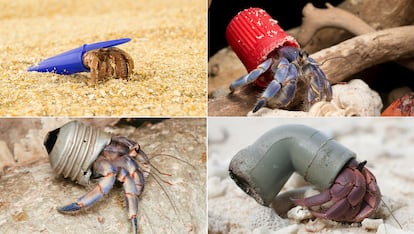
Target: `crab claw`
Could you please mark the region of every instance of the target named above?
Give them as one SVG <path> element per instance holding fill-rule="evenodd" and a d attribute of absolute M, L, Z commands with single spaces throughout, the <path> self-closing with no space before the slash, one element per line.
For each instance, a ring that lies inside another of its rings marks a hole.
<path fill-rule="evenodd" d="M 74 213 L 78 211 L 83 207 L 81 206 L 77 203 L 72 203 L 70 204 L 62 207 L 58 207 L 57 210 L 62 213 L 69 214 L 70 214 Z"/>
<path fill-rule="evenodd" d="M 134 216 L 131 220 L 133 228 L 133 233 L 136 234 L 137 232 L 138 227 L 137 220 L 136 216 Z"/>
<path fill-rule="evenodd" d="M 101 42 L 90 44 L 85 44 L 82 46 L 77 48 L 60 54 L 42 61 L 36 66 L 29 67 L 27 71 L 47 72 L 51 72 L 59 74 L 63 74 L 67 75 L 76 73 L 81 72 L 87 72 L 90 70 L 85 67 L 82 61 L 82 57 L 85 52 L 97 49 L 111 47 L 128 42 L 132 39 L 129 38 L 124 38 L 120 39 Z"/>

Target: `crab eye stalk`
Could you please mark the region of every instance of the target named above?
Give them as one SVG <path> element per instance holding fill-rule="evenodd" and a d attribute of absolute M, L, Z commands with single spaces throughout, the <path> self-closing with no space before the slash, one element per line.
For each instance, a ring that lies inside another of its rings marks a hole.
<path fill-rule="evenodd" d="M 360 171 L 362 171 L 362 170 L 365 166 L 367 162 L 365 159 L 363 162 L 362 160 L 361 164 L 360 162 L 356 168 Z"/>

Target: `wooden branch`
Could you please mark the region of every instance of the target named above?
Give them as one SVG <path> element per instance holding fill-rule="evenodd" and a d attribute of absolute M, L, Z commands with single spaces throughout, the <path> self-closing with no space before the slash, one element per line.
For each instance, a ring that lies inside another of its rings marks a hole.
<path fill-rule="evenodd" d="M 386 62 L 410 58 L 414 57 L 414 30 L 414 26 L 403 26 L 370 33 L 355 37 L 339 44 L 323 50 L 311 55 L 315 60 L 322 64 L 321 67 L 330 81 L 334 84 L 345 80 L 352 75 L 372 66 Z"/>
<path fill-rule="evenodd" d="M 328 27 L 332 27 L 344 29 L 354 34 L 355 35 L 359 35 L 375 31 L 371 26 L 355 15 L 347 11 L 335 7 L 328 3 L 326 3 L 327 8 L 323 9 L 315 8 L 312 3 L 308 3 L 304 8 L 302 12 L 303 15 L 302 24 L 296 37 L 297 41 L 302 45 L 306 45 L 312 38 L 318 30 Z"/>
<path fill-rule="evenodd" d="M 323 9 L 315 8 L 310 2 L 303 8 L 303 22 L 296 35 L 296 39 L 300 44 L 305 45 L 312 39 L 316 32 L 323 28 L 330 27 L 338 28 L 343 29 L 355 35 L 361 35 L 373 32 L 376 30 L 360 18 L 348 11 L 335 7 L 328 3 L 326 3 L 327 8 Z M 408 59 L 401 61 L 397 61 L 400 65 L 414 71 L 414 59 Z"/>

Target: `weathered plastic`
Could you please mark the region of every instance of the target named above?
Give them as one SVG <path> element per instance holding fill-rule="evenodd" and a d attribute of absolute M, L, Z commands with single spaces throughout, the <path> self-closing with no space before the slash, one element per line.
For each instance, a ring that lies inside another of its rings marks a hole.
<path fill-rule="evenodd" d="M 259 203 L 263 205 L 268 206 L 273 200 L 294 171 L 298 172 L 307 181 L 317 186 L 323 190 L 330 187 L 341 170 L 350 160 L 356 157 L 355 153 L 349 150 L 334 140 L 326 136 L 317 130 L 303 125 L 286 125 L 272 129 L 259 138 L 255 143 L 240 151 L 235 155 L 231 161 L 229 169 L 231 177 L 241 189 L 251 196 Z"/>
<path fill-rule="evenodd" d="M 245 66 L 248 72 L 256 69 L 258 65 L 265 61 L 274 50 L 283 46 L 292 46 L 297 48 L 300 46 L 295 39 L 284 31 L 272 17 L 265 11 L 259 8 L 249 8 L 238 13 L 230 22 L 226 30 L 226 38 L 230 46 Z M 268 84 L 263 84 L 260 80 L 256 80 L 256 84 L 261 85 L 259 86 L 264 87 Z"/>
<path fill-rule="evenodd" d="M 52 168 L 58 174 L 77 182 L 82 185 L 88 185 L 92 174 L 91 167 L 93 163 L 102 151 L 111 141 L 111 135 L 77 121 L 72 121 L 50 132 L 45 136 L 44 144 L 47 150 Z"/>

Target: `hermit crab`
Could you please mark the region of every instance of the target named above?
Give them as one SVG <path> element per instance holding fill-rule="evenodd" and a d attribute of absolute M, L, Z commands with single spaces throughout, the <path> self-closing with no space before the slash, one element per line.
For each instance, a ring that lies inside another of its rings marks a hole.
<path fill-rule="evenodd" d="M 239 87 L 245 86 L 251 83 L 265 89 L 252 111 L 256 112 L 260 109 L 265 106 L 272 108 L 293 109 L 309 110 L 312 105 L 319 101 L 330 101 L 332 97 L 332 91 L 331 86 L 325 75 L 315 60 L 308 56 L 306 52 L 300 49 L 298 44 L 294 38 L 286 33 L 264 10 L 257 8 L 250 8 L 240 12 L 232 19 L 227 28 L 226 33 L 226 37 L 230 46 L 246 67 L 248 73 L 231 83 L 229 88 L 232 94 Z"/>
<path fill-rule="evenodd" d="M 115 182 L 118 181 L 122 183 L 124 188 L 128 213 L 128 216 L 132 223 L 134 233 L 136 233 L 138 225 L 137 221 L 138 203 L 138 199 L 144 190 L 145 182 L 145 178 L 148 176 L 150 164 L 148 158 L 141 148 L 139 144 L 132 140 L 122 137 L 111 137 L 110 135 L 76 121 L 72 121 L 59 128 L 49 132 L 45 138 L 44 144 L 49 156 L 52 167 L 56 173 L 77 182 L 82 185 L 89 185 L 93 179 L 98 181 L 94 189 L 70 204 L 57 208 L 58 211 L 65 214 L 72 214 L 92 205 L 102 198 L 106 194 L 111 190 Z"/>
<path fill-rule="evenodd" d="M 120 49 L 115 47 L 109 48 L 103 48 L 89 51 L 84 54 L 82 59 L 84 66 L 90 69 L 91 75 L 91 83 L 93 84 L 102 81 L 106 78 L 111 77 L 126 79 L 132 74 L 134 66 L 133 60 L 129 54 L 124 51 Z"/>
<path fill-rule="evenodd" d="M 296 205 L 304 206 L 310 208 L 312 214 L 316 217 L 343 222 L 360 222 L 375 212 L 381 202 L 381 193 L 374 175 L 365 167 L 366 161 L 360 163 L 356 161 L 354 153 L 317 130 L 303 125 L 284 125 L 270 130 L 258 139 L 255 143 L 240 151 L 233 157 L 229 167 L 230 175 L 237 185 L 260 204 L 266 206 L 272 203 L 274 199 L 294 171 L 303 176 L 305 180 L 315 185 L 324 192 L 317 195 L 302 199 L 291 198 Z"/>
<path fill-rule="evenodd" d="M 101 42 L 90 44 L 86 44 L 80 47 L 47 59 L 35 66 L 30 67 L 27 71 L 50 72 L 67 75 L 82 72 L 91 72 L 91 78 L 90 83 L 93 84 L 111 77 L 123 79 L 127 79 L 133 74 L 134 64 L 132 57 L 125 51 L 113 46 L 128 42 L 131 38 L 124 38 L 115 40 Z"/>
<path fill-rule="evenodd" d="M 351 160 L 342 170 L 338 175 L 330 189 L 326 190 L 319 194 L 314 196 L 302 199 L 294 199 L 294 204 L 310 208 L 316 206 L 320 206 L 328 202 L 335 203 L 328 208 L 320 208 L 320 211 L 311 210 L 312 215 L 316 217 L 346 222 L 360 222 L 365 218 L 369 217 L 376 209 L 380 202 L 381 195 L 374 175 L 365 167 L 366 161 L 359 163 L 355 160 Z"/>

